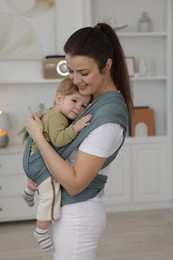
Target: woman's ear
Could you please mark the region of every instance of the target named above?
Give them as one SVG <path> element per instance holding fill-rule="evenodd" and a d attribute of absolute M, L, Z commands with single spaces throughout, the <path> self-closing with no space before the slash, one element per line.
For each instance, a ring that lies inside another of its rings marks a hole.
<path fill-rule="evenodd" d="M 111 69 L 112 65 L 112 59 L 109 58 L 106 63 L 105 68 L 104 66 L 103 72 L 105 72 Z"/>
<path fill-rule="evenodd" d="M 59 92 L 57 92 L 55 96 L 55 98 L 54 103 L 58 105 L 60 105 L 60 104 L 62 101 L 63 97 L 61 93 Z"/>

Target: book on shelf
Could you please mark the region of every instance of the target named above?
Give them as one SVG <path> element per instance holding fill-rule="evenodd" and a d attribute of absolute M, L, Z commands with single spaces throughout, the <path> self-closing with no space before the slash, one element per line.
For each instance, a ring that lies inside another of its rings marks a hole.
<path fill-rule="evenodd" d="M 151 136 L 155 135 L 154 116 L 154 110 L 151 108 L 147 106 L 141 106 L 137 107 L 134 107 L 134 112 L 133 110 L 132 115 L 130 123 L 130 136 L 134 136 L 138 137 L 145 136 Z"/>

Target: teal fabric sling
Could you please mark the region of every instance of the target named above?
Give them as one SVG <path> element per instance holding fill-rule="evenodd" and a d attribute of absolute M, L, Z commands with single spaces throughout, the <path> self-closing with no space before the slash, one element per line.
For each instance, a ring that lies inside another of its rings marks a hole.
<path fill-rule="evenodd" d="M 88 135 L 92 131 L 97 127 L 103 124 L 110 123 L 115 123 L 120 124 L 123 129 L 123 141 L 118 150 L 107 159 L 104 164 L 103 168 L 110 164 L 114 159 L 117 155 L 119 150 L 124 142 L 128 126 L 128 113 L 126 104 L 123 97 L 120 92 L 109 91 L 109 92 L 104 93 L 95 100 L 86 110 L 82 115 L 75 120 L 72 124 L 77 120 L 85 115 L 89 114 L 93 115 L 88 126 L 84 128 L 72 142 L 64 147 L 58 148 L 53 147 L 56 151 L 63 159 L 67 159 L 69 156 L 80 144 Z M 38 185 L 43 181 L 50 176 L 50 174 L 39 151 L 39 150 L 30 155 L 30 146 L 33 139 L 29 138 L 27 143 L 25 149 L 23 157 L 23 167 L 28 177 L 30 178 Z M 87 188 L 79 194 L 74 196 L 70 196 L 62 186 L 62 198 L 61 205 L 82 201 L 93 198 L 97 195 L 99 191 L 103 189 L 107 180 L 107 176 L 97 174 L 96 176 Z"/>

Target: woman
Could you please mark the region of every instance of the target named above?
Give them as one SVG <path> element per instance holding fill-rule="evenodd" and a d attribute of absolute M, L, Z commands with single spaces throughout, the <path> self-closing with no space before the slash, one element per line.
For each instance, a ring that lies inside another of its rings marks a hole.
<path fill-rule="evenodd" d="M 85 113 L 92 114 L 92 118 L 89 124 L 72 143 L 77 145 L 71 148 L 70 152 L 66 153 L 69 150 L 67 146 L 63 152 L 58 154 L 49 144 L 43 136 L 42 131 L 43 127 L 39 118 L 36 114 L 32 115 L 27 121 L 26 126 L 28 131 L 36 143 L 45 162 L 47 167 L 52 175 L 62 186 L 62 199 L 61 216 L 60 220 L 54 222 L 53 233 L 55 247 L 54 260 L 95 260 L 98 243 L 106 223 L 106 219 L 104 207 L 102 202 L 103 190 L 109 169 L 108 165 L 116 156 L 124 141 L 126 134 L 128 122 L 128 116 L 131 112 L 132 102 L 129 79 L 123 51 L 117 36 L 113 29 L 108 24 L 100 23 L 93 27 L 89 27 L 83 28 L 75 32 L 67 41 L 64 47 L 65 55 L 70 78 L 77 86 L 81 95 L 93 95 L 91 104 Z"/>

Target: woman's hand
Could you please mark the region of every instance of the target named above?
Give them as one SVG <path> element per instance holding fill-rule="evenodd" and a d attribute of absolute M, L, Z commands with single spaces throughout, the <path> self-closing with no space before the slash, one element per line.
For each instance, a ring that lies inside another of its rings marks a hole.
<path fill-rule="evenodd" d="M 40 116 L 37 114 L 35 113 L 33 114 L 29 117 L 28 118 L 26 122 L 26 129 L 32 138 L 36 141 L 38 138 L 43 137 L 43 133 L 42 135 L 43 129 L 43 125 L 40 119 Z"/>

